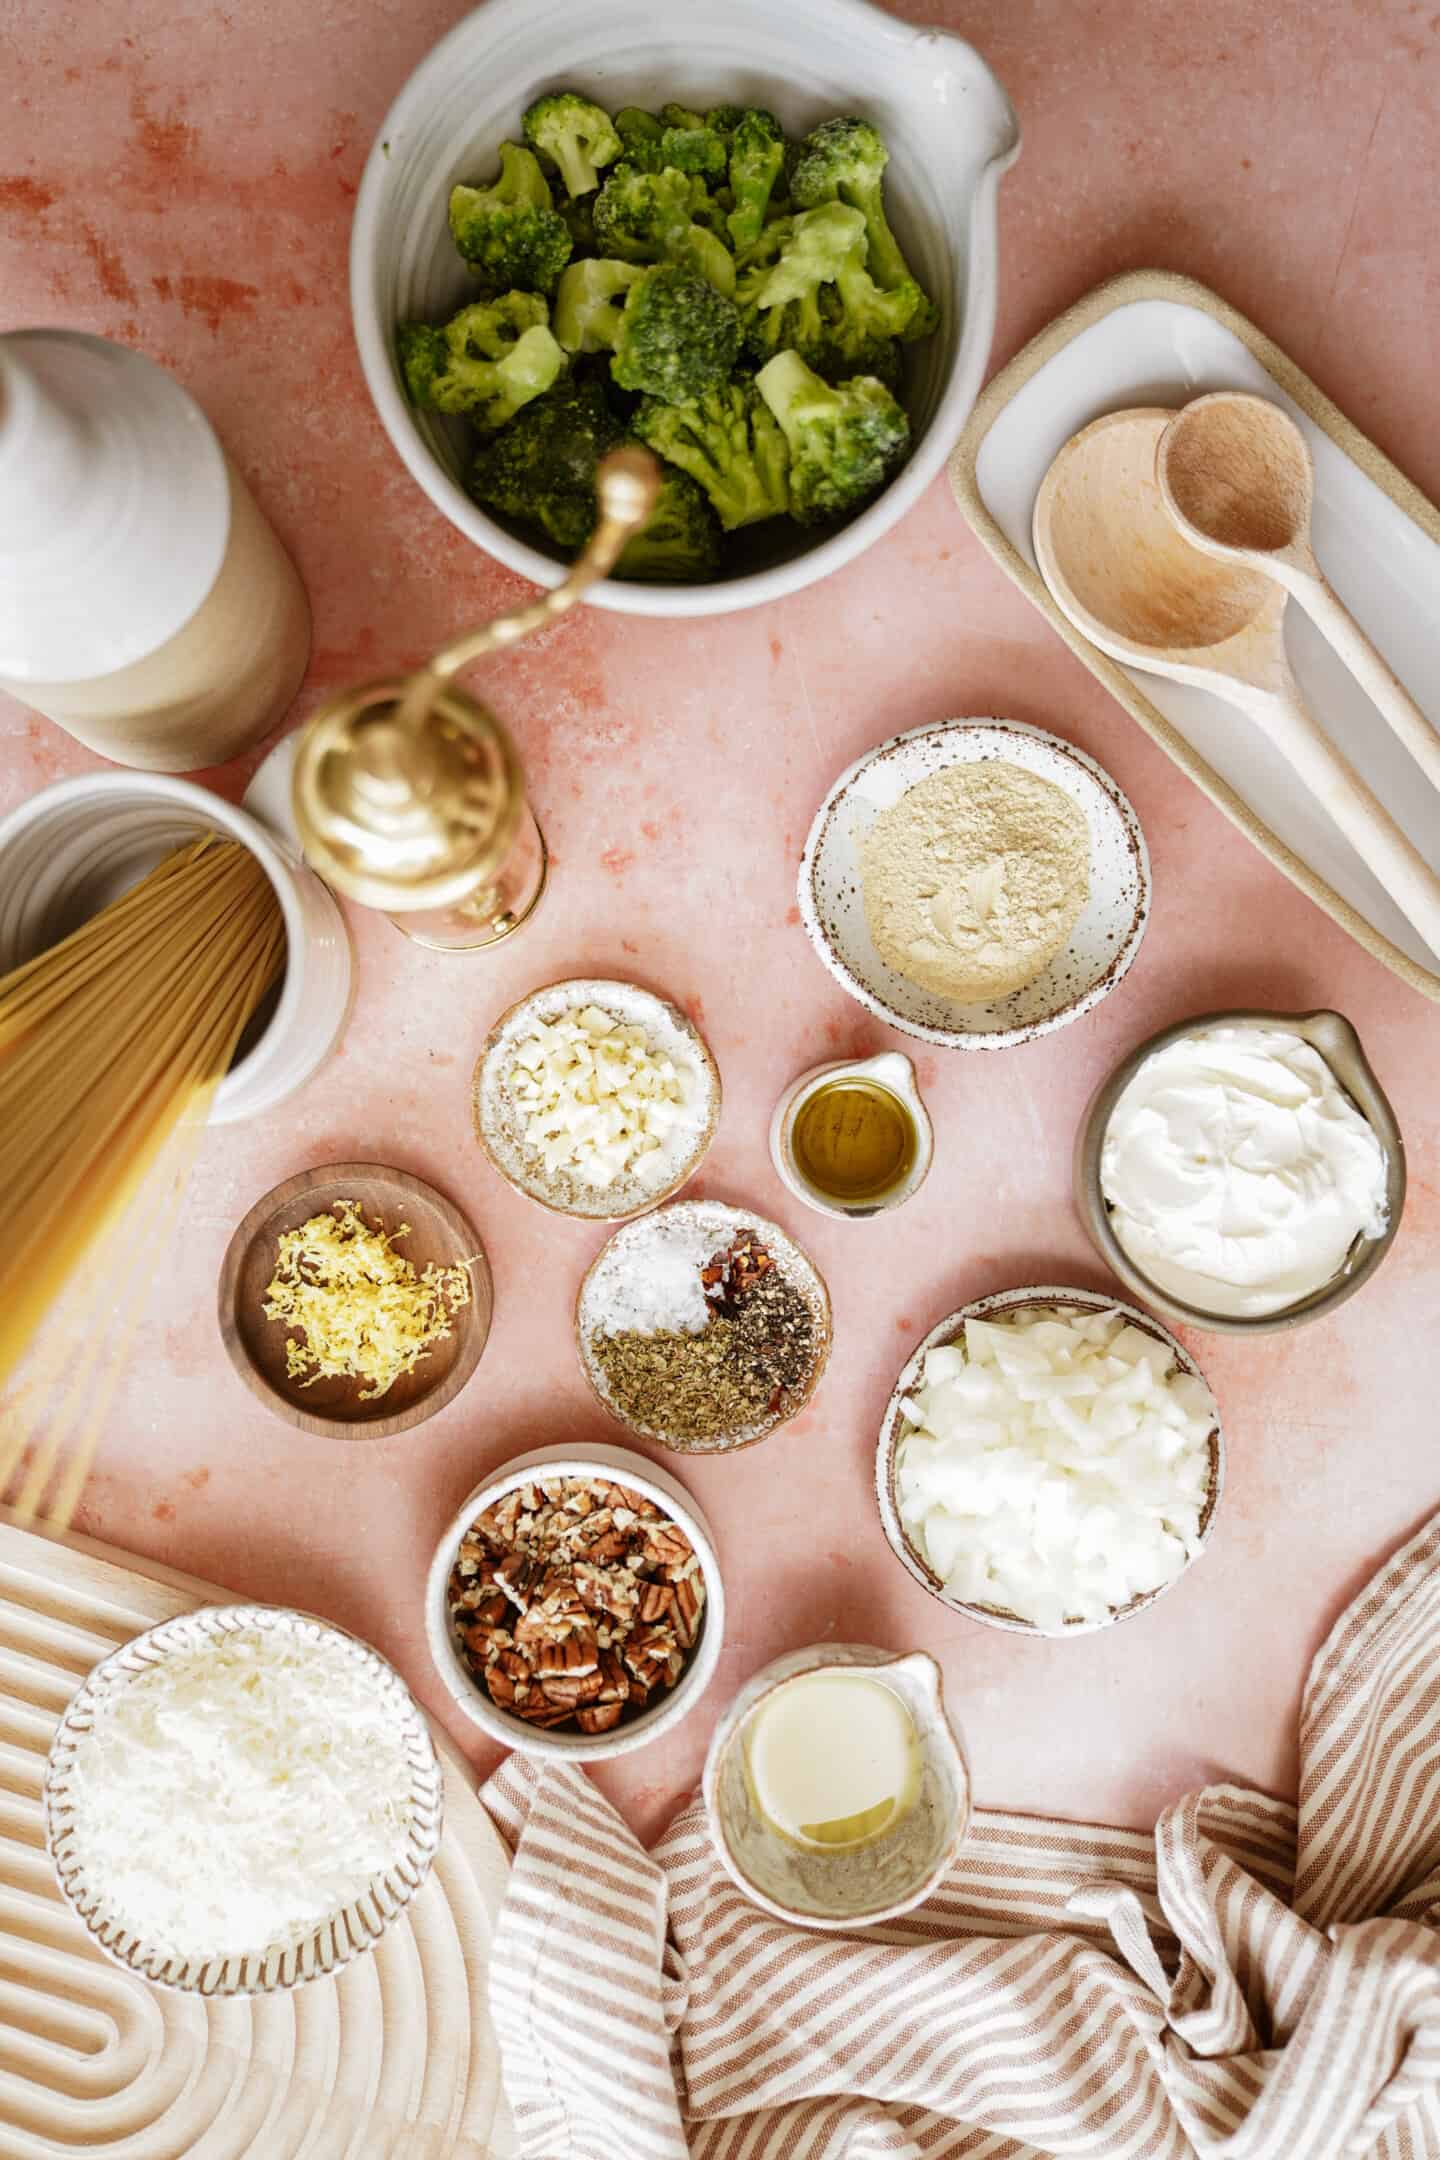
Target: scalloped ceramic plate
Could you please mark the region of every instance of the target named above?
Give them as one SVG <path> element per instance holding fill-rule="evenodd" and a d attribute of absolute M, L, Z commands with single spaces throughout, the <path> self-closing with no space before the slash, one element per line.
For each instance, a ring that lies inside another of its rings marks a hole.
<path fill-rule="evenodd" d="M 256 1605 L 208 1607 L 173 1618 L 138 1635 L 95 1667 L 67 1707 L 51 1744 L 43 1788 L 46 1840 L 61 1891 L 95 1943 L 114 1959 L 154 1984 L 207 1997 L 254 1995 L 286 1989 L 333 1972 L 374 1945 L 422 1886 L 439 1849 L 443 1824 L 442 1773 L 428 1726 L 400 1677 L 376 1651 L 336 1625 L 291 1609 Z M 71 1786 L 77 1748 L 113 1698 L 133 1677 L 162 1663 L 173 1653 L 200 1648 L 230 1634 L 254 1630 L 287 1634 L 301 1640 L 337 1639 L 369 1674 L 403 1732 L 411 1773 L 409 1840 L 399 1860 L 360 1897 L 293 1944 L 205 1960 L 182 1958 L 148 1944 L 102 1913 L 103 1886 L 90 1879 L 76 1827 Z"/>
<path fill-rule="evenodd" d="M 798 880 L 798 902 L 807 934 L 827 969 L 852 997 L 891 1026 L 941 1046 L 968 1049 L 1004 1049 L 1038 1038 L 1090 1012 L 1118 984 L 1136 957 L 1150 913 L 1149 856 L 1136 813 L 1116 783 L 1083 751 L 1044 730 L 1019 722 L 995 719 L 956 719 L 899 734 L 856 761 L 835 782 L 818 810 L 807 838 Z M 1065 949 L 1033 983 L 994 1003 L 962 1006 L 926 991 L 886 965 L 876 951 L 866 919 L 859 866 L 862 843 L 876 817 L 919 782 L 960 763 L 1010 761 L 1062 788 L 1085 814 L 1090 840 L 1090 895 Z"/>
<path fill-rule="evenodd" d="M 1040 1285 L 991 1294 L 953 1312 L 931 1329 L 903 1367 L 884 1413 L 876 1456 L 875 1487 L 882 1528 L 892 1550 L 915 1580 L 942 1604 L 990 1627 L 1051 1639 L 1063 1639 L 1099 1631 L 1142 1612 L 1175 1585 L 1203 1555 L 1223 1493 L 1225 1466 L 1223 1431 L 1218 1418 L 1211 1436 L 1211 1474 L 1209 1498 L 1200 1523 L 1201 1549 L 1172 1581 L 1140 1596 L 1100 1621 L 1067 1621 L 1058 1637 L 1009 1611 L 950 1598 L 941 1581 L 910 1542 L 902 1526 L 896 1488 L 896 1454 L 901 1431 L 900 1403 L 919 1384 L 927 1351 L 956 1342 L 968 1319 L 994 1319 L 1032 1304 L 1118 1314 L 1168 1348 L 1181 1370 L 1207 1384 L 1204 1374 L 1177 1338 L 1153 1315 L 1120 1299 L 1064 1286 Z"/>

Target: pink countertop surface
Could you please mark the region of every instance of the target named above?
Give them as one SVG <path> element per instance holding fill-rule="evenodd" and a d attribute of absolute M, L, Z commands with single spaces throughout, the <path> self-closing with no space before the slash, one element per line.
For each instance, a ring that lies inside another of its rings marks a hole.
<path fill-rule="evenodd" d="M 730 1594 L 730 1633 L 710 1696 L 672 1737 L 596 1775 L 642 1832 L 654 1831 L 696 1779 L 714 1716 L 763 1661 L 815 1638 L 925 1647 L 941 1660 L 983 1802 L 1142 1825 L 1193 1784 L 1227 1776 L 1290 1793 L 1299 1688 L 1321 1635 L 1382 1554 L 1433 1507 L 1440 1484 L 1436 1016 L 1288 886 L 1142 736 L 981 551 L 939 480 L 904 523 L 848 571 L 776 607 L 694 626 L 582 612 L 478 676 L 519 737 L 554 860 L 553 890 L 526 934 L 490 958 L 430 955 L 357 911 L 358 1000 L 339 1054 L 280 1114 L 207 1137 L 144 1341 L 112 1413 L 78 1527 L 234 1588 L 329 1613 L 387 1651 L 484 1772 L 496 1754 L 446 1707 L 423 1644 L 421 1584 L 439 1529 L 476 1480 L 523 1448 L 618 1437 L 582 1383 L 570 1333 L 573 1292 L 604 1233 L 549 1216 L 501 1184 L 470 1137 L 469 1073 L 492 1019 L 530 985 L 569 972 L 633 974 L 670 992 L 702 1023 L 725 1075 L 724 1121 L 697 1188 L 775 1214 L 805 1242 L 830 1281 L 837 1346 L 814 1406 L 757 1449 L 680 1468 L 716 1527 Z M 1067 1194 L 1073 1132 L 1096 1080 L 1148 1030 L 1216 1004 L 1342 1008 L 1359 1029 L 1407 1134 L 1412 1182 L 1404 1226 L 1382 1275 L 1327 1322 L 1259 1342 L 1190 1338 L 1224 1409 L 1230 1482 L 1207 1558 L 1132 1625 L 1060 1645 L 994 1633 L 948 1614 L 914 1586 L 884 1545 L 869 1486 L 878 1420 L 900 1363 L 935 1318 L 984 1291 L 1039 1280 L 1104 1286 Z M 345 274 L 350 211 L 367 146 L 403 78 L 461 10 L 446 0 L 57 5 L 7 0 L 0 105 L 0 326 L 59 324 L 126 340 L 170 367 L 208 410 L 299 562 L 315 607 L 315 653 L 297 717 L 337 686 L 387 670 L 520 596 L 519 582 L 453 534 L 400 466 L 371 411 L 351 345 Z M 1026 148 L 1001 193 L 1002 296 L 995 365 L 1100 278 L 1139 265 L 1190 272 L 1253 316 L 1431 497 L 1440 495 L 1433 333 L 1439 310 L 1440 19 L 1432 0 L 1159 8 L 1144 0 L 912 0 L 901 12 L 956 28 L 983 50 L 1019 107 Z M 950 716 L 1001 714 L 1055 728 L 1100 758 L 1136 803 L 1153 855 L 1156 913 L 1136 968 L 1095 1015 L 1022 1051 L 916 1059 L 938 1132 L 937 1169 L 912 1205 L 871 1225 L 832 1224 L 789 1201 L 767 1161 L 765 1126 L 783 1084 L 806 1065 L 894 1040 L 842 994 L 807 946 L 793 902 L 796 861 L 815 803 L 840 767 L 892 730 Z M 228 1370 L 215 1325 L 215 1279 L 231 1226 L 270 1184 L 313 1163 L 358 1156 L 407 1166 L 451 1193 L 480 1226 L 496 1277 L 496 1322 L 478 1374 L 450 1409 L 404 1438 L 371 1447 L 310 1439 L 269 1418 Z M 0 698 L 0 807 L 95 761 L 54 727 Z M 208 776 L 237 795 L 250 767 Z"/>

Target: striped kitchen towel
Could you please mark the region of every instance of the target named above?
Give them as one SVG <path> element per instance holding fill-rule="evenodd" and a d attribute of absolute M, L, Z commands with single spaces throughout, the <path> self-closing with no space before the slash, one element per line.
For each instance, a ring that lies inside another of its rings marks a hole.
<path fill-rule="evenodd" d="M 1118 2160 L 1343 2160 L 1440 2160 L 1440 1516 L 1387 1564 L 1335 1627 L 1311 1669 L 1301 1712 L 1299 1808 L 1232 1785 L 1210 1788 L 1168 1809 L 1152 1837 L 982 1810 L 940 1894 L 898 1923 L 834 1937 L 782 1925 L 747 1902 L 714 1859 L 698 1803 L 687 1806 L 649 1856 L 579 1770 L 510 1759 L 482 1794 L 516 1856 L 491 1960 L 491 2004 L 524 2160 L 1041 2160 L 1048 2154 Z"/>

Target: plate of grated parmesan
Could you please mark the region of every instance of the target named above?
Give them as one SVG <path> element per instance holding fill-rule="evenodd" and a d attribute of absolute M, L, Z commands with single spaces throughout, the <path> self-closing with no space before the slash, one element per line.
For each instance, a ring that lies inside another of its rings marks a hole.
<path fill-rule="evenodd" d="M 99 1948 L 155 1985 L 220 1998 L 272 1992 L 333 1972 L 374 1945 L 423 1885 L 439 1848 L 443 1822 L 442 1773 L 428 1725 L 397 1672 L 374 1650 L 333 1623 L 287 1608 L 237 1604 L 188 1612 L 141 1633 L 95 1667 L 68 1706 L 52 1740 L 43 1787 L 46 1840 L 61 1891 Z"/>

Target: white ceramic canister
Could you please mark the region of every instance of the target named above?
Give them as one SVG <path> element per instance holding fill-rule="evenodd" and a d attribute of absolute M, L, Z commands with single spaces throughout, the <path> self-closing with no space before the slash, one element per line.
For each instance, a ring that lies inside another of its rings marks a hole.
<path fill-rule="evenodd" d="M 815 1210 L 845 1220 L 863 1220 L 902 1204 L 917 1191 L 927 1175 L 933 1158 L 933 1131 L 910 1058 L 900 1051 L 885 1051 L 865 1059 L 831 1061 L 811 1069 L 794 1080 L 779 1099 L 772 1117 L 769 1139 L 772 1160 L 780 1178 L 797 1198 Z M 908 1115 L 914 1138 L 914 1154 L 907 1174 L 876 1200 L 845 1202 L 823 1191 L 804 1173 L 793 1146 L 794 1128 L 802 1110 L 820 1088 L 843 1080 L 872 1083 L 896 1097 Z"/>
<path fill-rule="evenodd" d="M 233 1122 L 267 1112 L 310 1078 L 333 1047 L 349 1011 L 352 971 L 350 940 L 334 897 L 283 837 L 269 833 L 255 817 L 190 782 L 153 775 L 107 772 L 62 781 L 36 794 L 0 821 L 0 976 L 52 946 L 147 874 L 167 853 L 211 831 L 249 847 L 268 875 L 283 910 L 287 939 L 285 970 L 278 991 L 262 1006 L 214 1098 L 211 1123 Z"/>
<path fill-rule="evenodd" d="M 297 572 L 200 409 L 182 388 L 150 360 L 98 338 L 71 332 L 27 331 L 0 336 L 0 685 L 106 758 L 132 768 L 183 773 L 222 763 L 260 740 L 285 716 L 306 670 L 310 637 L 309 604 Z"/>

